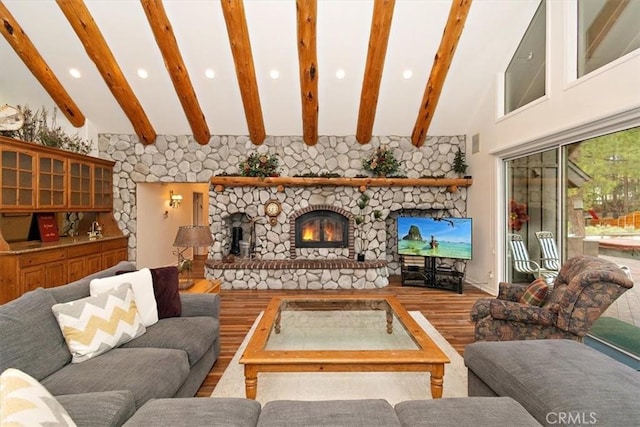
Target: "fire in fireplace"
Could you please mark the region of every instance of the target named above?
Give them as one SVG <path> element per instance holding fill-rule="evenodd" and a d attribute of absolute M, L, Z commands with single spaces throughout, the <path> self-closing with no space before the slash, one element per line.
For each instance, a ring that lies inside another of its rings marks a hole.
<path fill-rule="evenodd" d="M 348 247 L 348 219 L 338 213 L 327 210 L 316 210 L 302 215 L 296 219 L 295 223 L 296 243 L 296 248 L 343 248 Z"/>

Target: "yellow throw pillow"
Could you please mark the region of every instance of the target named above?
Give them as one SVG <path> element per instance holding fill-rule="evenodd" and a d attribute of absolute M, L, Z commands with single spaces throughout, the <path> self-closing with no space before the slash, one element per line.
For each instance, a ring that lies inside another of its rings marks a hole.
<path fill-rule="evenodd" d="M 125 283 L 98 295 L 62 304 L 55 304 L 52 309 L 61 329 L 72 356 L 72 363 L 79 363 L 106 352 L 143 334 L 146 330 L 136 306 L 133 292 L 129 283 Z"/>
<path fill-rule="evenodd" d="M 42 426 L 77 426 L 67 412 L 57 400 L 36 380 L 24 372 L 10 367 L 0 375 L 0 426 L 23 426 L 27 427 Z"/>

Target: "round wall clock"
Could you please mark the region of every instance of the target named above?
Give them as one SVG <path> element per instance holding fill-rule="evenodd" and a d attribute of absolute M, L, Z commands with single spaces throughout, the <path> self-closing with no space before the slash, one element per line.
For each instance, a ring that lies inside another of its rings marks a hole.
<path fill-rule="evenodd" d="M 269 199 L 265 204 L 265 214 L 269 217 L 269 221 L 272 226 L 277 223 L 277 217 L 280 213 L 282 209 L 280 202 L 274 199 Z"/>

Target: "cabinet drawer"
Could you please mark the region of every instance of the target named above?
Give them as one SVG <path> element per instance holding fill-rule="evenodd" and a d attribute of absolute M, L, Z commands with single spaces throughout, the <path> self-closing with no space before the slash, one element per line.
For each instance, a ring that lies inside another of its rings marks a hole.
<path fill-rule="evenodd" d="M 114 239 L 114 240 L 102 242 L 102 249 L 103 251 L 107 251 L 113 249 L 126 248 L 127 246 L 126 239 Z"/>
<path fill-rule="evenodd" d="M 67 249 L 67 254 L 69 258 L 73 258 L 77 257 L 84 256 L 101 252 L 101 245 L 98 243 L 87 243 L 89 244 L 84 244 L 76 246 L 71 247 Z"/>
<path fill-rule="evenodd" d="M 64 249 L 59 249 L 59 250 L 39 252 L 31 254 L 21 255 L 19 263 L 21 268 L 52 262 L 64 260 L 66 258 Z"/>

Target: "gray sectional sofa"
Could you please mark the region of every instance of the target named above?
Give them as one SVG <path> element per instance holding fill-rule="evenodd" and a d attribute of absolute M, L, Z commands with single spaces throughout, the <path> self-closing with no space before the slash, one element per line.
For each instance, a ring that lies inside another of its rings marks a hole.
<path fill-rule="evenodd" d="M 295 401 L 283 400 L 267 402 L 263 407 L 256 401 L 238 398 L 159 399 L 147 403 L 126 423 L 124 427 L 174 427 L 178 426 L 201 427 L 362 427 L 425 427 L 429 426 L 448 427 L 508 425 L 512 427 L 540 426 L 538 422 L 511 398 L 477 398 L 451 398 L 428 400 L 418 400 L 401 402 L 393 406 L 385 400 L 379 399 L 316 401 Z"/>
<path fill-rule="evenodd" d="M 0 373 L 9 368 L 17 368 L 38 380 L 62 405 L 78 425 L 121 425 L 150 399 L 194 396 L 216 360 L 220 351 L 219 326 L 219 296 L 215 294 L 180 294 L 182 316 L 161 319 L 155 324 L 148 327 L 146 333 L 122 346 L 81 363 L 71 363 L 71 356 L 51 308 L 56 303 L 67 302 L 89 296 L 90 279 L 112 276 L 119 272 L 135 270 L 135 265 L 129 262 L 122 262 L 115 266 L 64 286 L 46 289 L 40 288 L 27 293 L 15 300 L 0 306 Z"/>
<path fill-rule="evenodd" d="M 578 342 L 558 339 L 498 342 L 477 342 L 466 347 L 464 359 L 468 369 L 468 398 L 404 401 L 393 406 L 384 400 L 274 401 L 261 406 L 257 401 L 239 398 L 192 398 L 220 353 L 219 324 L 220 298 L 214 294 L 180 294 L 182 312 L 179 317 L 162 318 L 142 335 L 119 347 L 81 363 L 70 363 L 71 356 L 51 308 L 56 303 L 71 301 L 89 296 L 89 283 L 93 278 L 113 276 L 118 272 L 135 270 L 132 263 L 124 262 L 113 267 L 64 286 L 48 289 L 38 289 L 0 307 L 0 372 L 10 367 L 22 370 L 36 379 L 52 393 L 79 426 L 257 426 L 261 427 L 298 426 L 395 426 L 416 427 L 432 425 L 457 427 L 467 425 L 485 426 L 502 425 L 517 426 L 591 424 L 613 426 L 640 425 L 640 373 Z"/>
<path fill-rule="evenodd" d="M 550 339 L 498 342 L 476 342 L 465 347 L 464 361 L 468 369 L 468 396 L 510 397 L 518 402 L 542 425 L 588 425 L 611 426 L 640 426 L 640 372 L 633 369 L 581 343 L 571 340 Z"/>

